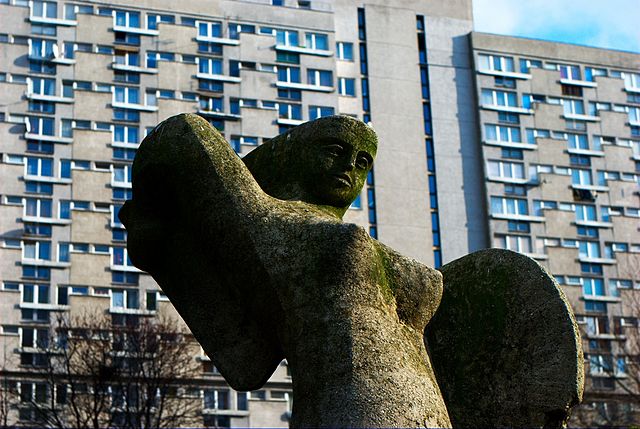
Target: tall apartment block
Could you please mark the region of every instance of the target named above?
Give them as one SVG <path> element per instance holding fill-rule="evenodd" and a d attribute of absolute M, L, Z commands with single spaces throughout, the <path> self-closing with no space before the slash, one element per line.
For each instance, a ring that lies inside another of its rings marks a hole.
<path fill-rule="evenodd" d="M 211 121 L 241 156 L 263 142 L 307 120 L 338 113 L 355 116 L 374 125 L 381 141 L 375 168 L 346 218 L 367 228 L 371 234 L 404 253 L 435 266 L 485 246 L 487 234 L 482 187 L 481 149 L 478 145 L 471 52 L 467 36 L 472 29 L 471 2 L 407 1 L 397 4 L 379 0 L 240 0 L 172 1 L 0 0 L 0 315 L 3 374 L 18 394 L 18 402 L 10 408 L 9 423 L 33 425 L 33 403 L 64 395 L 64 385 L 50 392 L 35 373 L 42 364 L 41 338 L 46 338 L 57 316 L 87 310 L 110 317 L 115 325 L 150 317 L 172 308 L 151 277 L 137 270 L 127 257 L 126 233 L 116 214 L 131 192 L 131 164 L 140 141 L 160 121 L 179 112 L 195 112 Z M 227 386 L 204 354 L 194 356 L 203 369 L 193 377 L 189 392 L 201 400 L 201 426 L 286 426 L 291 402 L 289 379 L 284 362 L 261 392 L 235 392 Z M 122 412 L 114 397 L 111 412 Z"/>
<path fill-rule="evenodd" d="M 637 364 L 639 302 L 635 295 L 640 287 L 640 200 L 639 196 L 640 160 L 640 55 L 537 40 L 474 33 L 470 36 L 473 49 L 488 217 L 490 245 L 528 254 L 547 268 L 562 286 L 573 307 L 583 334 L 586 370 L 586 389 L 583 412 L 591 415 L 573 421 L 571 425 L 626 424 L 638 422 L 637 405 L 631 404 L 622 383 L 634 390 L 640 374 Z"/>

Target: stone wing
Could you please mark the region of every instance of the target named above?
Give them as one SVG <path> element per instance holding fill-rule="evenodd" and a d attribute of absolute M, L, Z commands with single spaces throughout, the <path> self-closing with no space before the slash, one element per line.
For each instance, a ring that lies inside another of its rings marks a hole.
<path fill-rule="evenodd" d="M 203 119 L 195 115 L 184 114 L 173 117 L 160 124 L 141 144 L 133 164 L 133 198 L 121 208 L 120 217 L 128 232 L 128 252 L 133 263 L 154 277 L 228 383 L 237 390 L 254 390 L 263 385 L 283 358 L 276 331 L 281 313 L 269 283 L 269 278 L 252 243 L 252 229 L 261 213 L 269 210 L 268 200 L 244 165 L 221 135 Z"/>
<path fill-rule="evenodd" d="M 582 399 L 584 373 L 581 340 L 573 313 L 563 293 L 553 278 L 535 261 L 518 253 L 497 249 L 488 249 L 471 254 L 445 265 L 442 269 L 444 289 L 441 305 L 426 329 L 425 342 L 430 353 L 438 383 L 440 387 L 454 427 L 560 427 L 567 418 L 570 408 Z"/>

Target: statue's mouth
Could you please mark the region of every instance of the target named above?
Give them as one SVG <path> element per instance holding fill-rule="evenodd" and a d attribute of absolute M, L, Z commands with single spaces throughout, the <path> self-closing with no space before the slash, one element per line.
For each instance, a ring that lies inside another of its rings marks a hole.
<path fill-rule="evenodd" d="M 333 177 L 336 178 L 338 182 L 342 183 L 350 187 L 351 185 L 352 187 L 352 182 L 351 178 L 348 174 L 344 173 L 340 173 L 342 174 L 334 174 Z"/>

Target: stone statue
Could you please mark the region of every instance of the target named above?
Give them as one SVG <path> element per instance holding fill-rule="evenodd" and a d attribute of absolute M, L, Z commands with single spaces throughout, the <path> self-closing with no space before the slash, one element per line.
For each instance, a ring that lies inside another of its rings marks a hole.
<path fill-rule="evenodd" d="M 267 142 L 240 160 L 217 130 L 197 115 L 183 114 L 164 121 L 142 142 L 133 165 L 133 196 L 119 214 L 127 229 L 129 254 L 134 264 L 153 275 L 228 383 L 236 390 L 256 390 L 266 382 L 281 360 L 286 358 L 291 370 L 295 401 L 290 424 L 294 427 L 347 427 L 552 426 L 562 425 L 571 406 L 579 401 L 582 391 L 582 354 L 574 318 L 557 284 L 537 263 L 513 252 L 490 250 L 470 255 L 444 267 L 444 297 L 441 309 L 425 332 L 443 297 L 442 274 L 398 253 L 369 236 L 363 228 L 342 222 L 342 217 L 361 190 L 377 152 L 377 136 L 367 124 L 345 116 L 334 116 L 306 123 Z"/>

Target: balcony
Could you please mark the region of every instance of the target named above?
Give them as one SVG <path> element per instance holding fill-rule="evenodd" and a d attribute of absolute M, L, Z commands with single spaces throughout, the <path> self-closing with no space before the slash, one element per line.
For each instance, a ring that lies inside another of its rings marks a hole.
<path fill-rule="evenodd" d="M 284 118 L 278 118 L 275 122 L 279 125 L 288 125 L 295 126 L 300 125 L 306 122 L 307 121 L 294 119 Z"/>
<path fill-rule="evenodd" d="M 595 116 L 583 114 L 573 113 L 564 113 L 563 116 L 565 119 L 576 120 L 588 121 L 593 122 L 597 122 L 601 120 L 600 116 Z"/>
<path fill-rule="evenodd" d="M 529 183 L 529 179 L 525 178 L 513 178 L 498 176 L 489 176 L 488 175 L 487 180 L 494 182 L 508 183 L 515 184 L 525 184 Z"/>
<path fill-rule="evenodd" d="M 58 184 L 71 184 L 73 179 L 62 178 L 50 176 L 34 175 L 26 174 L 22 177 L 26 181 L 33 181 L 49 183 Z"/>
<path fill-rule="evenodd" d="M 579 255 L 578 258 L 579 262 L 588 263 L 602 264 L 611 265 L 615 264 L 618 262 L 614 259 L 597 257 L 588 256 L 584 255 Z"/>
<path fill-rule="evenodd" d="M 58 225 L 69 225 L 72 223 L 71 219 L 62 219 L 50 217 L 32 216 L 26 215 L 21 216 L 21 222 L 40 223 Z"/>
<path fill-rule="evenodd" d="M 596 185 L 578 184 L 571 184 L 571 187 L 575 190 L 587 191 L 594 192 L 605 192 L 609 191 L 609 187 L 605 186 Z"/>
<path fill-rule="evenodd" d="M 603 157 L 606 155 L 603 151 L 587 149 L 571 148 L 570 148 L 566 151 L 570 154 L 580 155 L 584 155 L 598 157 Z"/>
<path fill-rule="evenodd" d="M 528 222 L 545 222 L 545 217 L 541 216 L 524 215 L 518 214 L 490 214 L 491 218 L 505 220 L 527 221 Z"/>
<path fill-rule="evenodd" d="M 599 228 L 613 228 L 613 223 L 609 222 L 600 221 L 586 220 L 577 220 L 573 223 L 578 226 L 592 227 Z"/>

